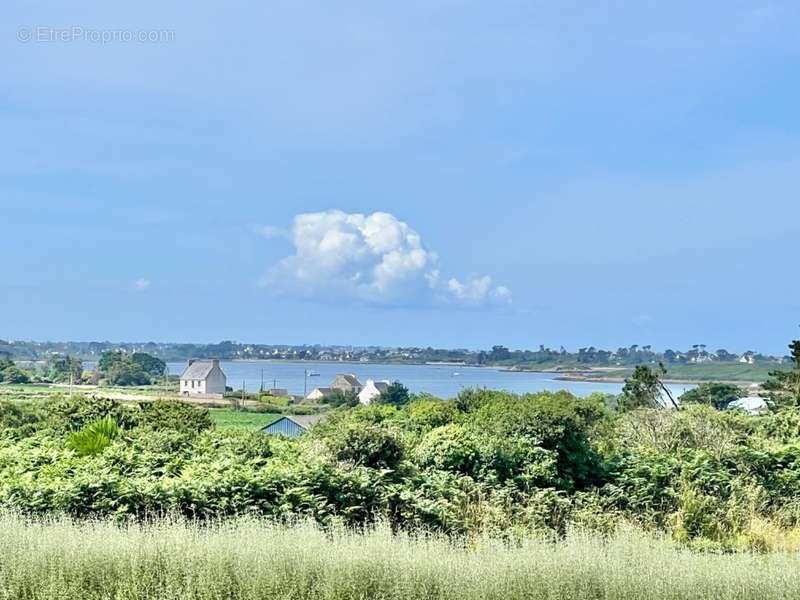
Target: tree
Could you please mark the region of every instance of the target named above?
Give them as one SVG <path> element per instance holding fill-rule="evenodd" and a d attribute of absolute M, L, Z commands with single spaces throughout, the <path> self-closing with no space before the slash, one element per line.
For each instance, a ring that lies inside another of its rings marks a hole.
<path fill-rule="evenodd" d="M 54 382 L 78 381 L 82 378 L 83 372 L 83 365 L 81 360 L 77 358 L 73 358 L 68 355 L 56 357 L 50 360 L 47 369 L 47 378 Z"/>
<path fill-rule="evenodd" d="M 347 391 L 336 389 L 322 399 L 322 403 L 327 404 L 333 407 L 346 406 L 351 407 L 358 406 L 360 402 L 356 393 L 351 390 Z"/>
<path fill-rule="evenodd" d="M 630 410 L 638 408 L 659 408 L 663 406 L 661 394 L 665 393 L 675 408 L 677 408 L 677 404 L 669 391 L 663 383 L 662 378 L 667 372 L 663 364 L 659 363 L 657 368 L 652 368 L 646 365 L 640 365 L 636 366 L 632 375 L 625 380 L 620 406 L 621 410 Z"/>
<path fill-rule="evenodd" d="M 104 374 L 108 372 L 113 365 L 125 359 L 126 355 L 120 351 L 104 351 L 102 354 L 97 366 L 99 371 Z"/>
<path fill-rule="evenodd" d="M 108 382 L 113 385 L 125 386 L 134 385 L 149 385 L 153 379 L 162 377 L 166 370 L 166 364 L 160 359 L 145 353 L 135 353 L 130 356 L 120 351 L 108 351 L 103 353 L 98 363 L 98 368 Z"/>
<path fill-rule="evenodd" d="M 151 383 L 150 376 L 131 360 L 126 358 L 113 364 L 105 374 L 107 380 L 111 385 L 126 386 L 147 385 Z"/>
<path fill-rule="evenodd" d="M 131 357 L 132 362 L 138 366 L 149 375 L 154 378 L 158 378 L 163 376 L 167 370 L 166 364 L 163 360 L 146 353 L 134 353 Z"/>
<path fill-rule="evenodd" d="M 688 404 L 701 404 L 712 406 L 718 410 L 724 410 L 729 408 L 730 404 L 741 398 L 745 395 L 742 389 L 735 385 L 711 382 L 713 383 L 704 383 L 680 396 L 680 401 L 681 405 Z"/>
<path fill-rule="evenodd" d="M 24 384 L 30 382 L 30 378 L 27 372 L 12 364 L 12 365 L 0 370 L 0 382 L 15 384 Z"/>
<path fill-rule="evenodd" d="M 500 361 L 507 360 L 511 358 L 511 354 L 509 350 L 505 347 L 501 345 L 494 345 L 492 349 L 488 356 L 489 360 L 494 361 Z"/>
<path fill-rule="evenodd" d="M 397 406 L 406 405 L 410 400 L 410 396 L 408 388 L 398 381 L 396 381 L 391 384 L 373 400 L 374 403 L 381 404 L 387 404 Z"/>
<path fill-rule="evenodd" d="M 795 340 L 789 345 L 790 351 L 790 358 L 793 363 L 793 367 L 790 371 L 776 370 L 769 373 L 770 378 L 761 386 L 767 393 L 767 405 L 772 411 L 790 407 L 800 407 L 800 340 Z"/>

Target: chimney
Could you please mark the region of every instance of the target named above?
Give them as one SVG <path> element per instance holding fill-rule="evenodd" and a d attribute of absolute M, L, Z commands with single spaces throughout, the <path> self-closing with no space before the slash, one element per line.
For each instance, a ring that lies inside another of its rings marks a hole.
<path fill-rule="evenodd" d="M 191 366 L 195 361 L 195 359 L 189 359 L 188 362 L 188 366 Z"/>
<path fill-rule="evenodd" d="M 213 359 L 212 362 L 213 366 L 218 367 L 219 367 L 219 359 Z"/>

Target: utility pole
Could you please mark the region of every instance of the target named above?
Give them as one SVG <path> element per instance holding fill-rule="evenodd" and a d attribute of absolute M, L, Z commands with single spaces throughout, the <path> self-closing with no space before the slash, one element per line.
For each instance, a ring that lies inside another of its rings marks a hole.
<path fill-rule="evenodd" d="M 243 380 L 242 387 L 242 397 L 241 408 L 243 409 L 245 405 L 245 393 L 246 395 L 245 386 L 245 380 Z"/>
<path fill-rule="evenodd" d="M 261 382 L 260 393 L 263 394 L 264 390 L 264 370 L 262 367 L 261 372 Z"/>
<path fill-rule="evenodd" d="M 307 395 L 307 383 L 308 373 L 308 369 L 304 369 L 304 392 L 303 397 L 305 398 Z"/>

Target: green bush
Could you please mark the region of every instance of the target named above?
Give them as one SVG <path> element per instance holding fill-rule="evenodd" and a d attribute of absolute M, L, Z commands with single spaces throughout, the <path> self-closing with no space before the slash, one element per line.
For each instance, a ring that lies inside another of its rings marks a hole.
<path fill-rule="evenodd" d="M 213 427 L 213 422 L 209 414 L 208 409 L 194 406 L 178 400 L 157 400 L 157 401 L 140 403 L 140 413 L 138 417 L 138 426 L 158 430 L 169 429 L 187 432 L 199 432 Z"/>
<path fill-rule="evenodd" d="M 117 424 L 124 428 L 129 428 L 135 425 L 137 420 L 137 412 L 133 409 L 125 407 L 115 400 L 102 397 L 87 397 L 79 395 L 75 395 L 68 397 L 63 397 L 50 402 L 45 407 L 48 423 L 52 428 L 58 431 L 76 431 L 88 423 L 107 416 L 111 417 Z"/>
<path fill-rule="evenodd" d="M 363 466 L 375 469 L 396 469 L 404 455 L 404 447 L 398 432 L 385 426 L 377 425 L 364 425 L 353 423 L 347 423 L 334 430 L 328 430 L 325 435 L 325 442 L 331 453 L 336 460 L 349 462 L 358 466 Z"/>

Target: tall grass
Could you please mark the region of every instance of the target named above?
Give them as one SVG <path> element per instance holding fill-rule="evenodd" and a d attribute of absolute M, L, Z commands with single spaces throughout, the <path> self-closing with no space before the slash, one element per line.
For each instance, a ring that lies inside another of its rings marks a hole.
<path fill-rule="evenodd" d="M 75 522 L 65 519 L 30 521 L 8 514 L 0 516 L 0 598 L 7 599 L 267 599 L 438 599 L 652 599 L 764 599 L 800 596 L 800 557 L 794 554 L 734 555 L 695 554 L 675 549 L 666 541 L 628 529 L 607 541 L 576 534 L 559 543 L 531 540 L 515 546 L 484 540 L 463 548 L 434 537 L 394 536 L 382 526 L 363 534 L 342 531 L 327 533 L 310 524 L 286 527 L 253 520 L 242 520 L 203 527 L 179 521 L 120 526 L 109 522 Z"/>

